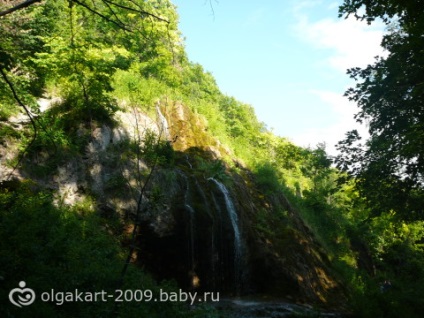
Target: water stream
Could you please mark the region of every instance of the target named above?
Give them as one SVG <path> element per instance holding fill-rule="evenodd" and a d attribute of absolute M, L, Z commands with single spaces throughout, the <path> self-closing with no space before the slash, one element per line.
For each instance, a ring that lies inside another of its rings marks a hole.
<path fill-rule="evenodd" d="M 194 222 L 195 212 L 193 208 L 188 204 L 186 202 L 185 206 L 188 211 L 189 211 L 190 219 L 190 260 L 191 270 L 194 271 L 195 264 L 194 257 L 195 257 L 194 246 L 195 242 L 194 241 Z"/>
<path fill-rule="evenodd" d="M 232 200 L 230 196 L 229 192 L 225 185 L 213 178 L 209 178 L 207 179 L 215 183 L 224 196 L 226 208 L 233 229 L 234 235 L 234 260 L 235 282 L 236 292 L 240 293 L 241 284 L 242 262 L 242 241 L 239 227 L 239 223 L 237 213 Z"/>
<path fill-rule="evenodd" d="M 168 125 L 167 121 L 164 115 L 162 114 L 158 105 L 156 105 L 156 109 L 157 115 L 159 122 L 159 136 L 162 137 L 162 136 L 167 140 L 169 140 Z"/>
<path fill-rule="evenodd" d="M 189 215 L 189 247 L 190 269 L 193 273 L 195 269 L 195 215 L 195 211 L 191 204 L 189 196 L 190 194 L 190 186 L 188 178 L 183 172 L 178 170 L 178 174 L 184 179 L 185 185 L 184 202 L 184 206 Z"/>
<path fill-rule="evenodd" d="M 249 297 L 247 298 L 232 298 L 220 299 L 219 303 L 211 304 L 224 316 L 230 318 L 265 318 L 296 317 L 315 317 L 338 318 L 345 317 L 339 313 L 320 311 L 313 310 L 312 306 L 295 304 L 282 300 L 262 299 L 258 297 Z"/>

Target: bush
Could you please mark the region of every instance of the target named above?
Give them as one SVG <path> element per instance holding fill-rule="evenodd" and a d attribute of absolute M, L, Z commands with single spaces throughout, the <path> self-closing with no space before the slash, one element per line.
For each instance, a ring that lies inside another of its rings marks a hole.
<path fill-rule="evenodd" d="M 123 287 L 119 283 L 120 274 L 124 263 L 125 252 L 121 250 L 118 240 L 106 232 L 99 217 L 92 211 L 81 211 L 82 205 L 76 209 L 55 207 L 52 203 L 52 193 L 34 191 L 35 184 L 19 184 L 19 182 L 1 183 L 0 192 L 0 277 L 2 285 L 0 292 L 0 316 L 5 317 L 96 317 L 137 316 L 160 317 L 166 316 L 183 317 L 187 316 L 187 309 L 182 303 L 126 302 L 116 308 L 114 302 L 67 302 L 60 306 L 52 302 L 45 302 L 40 300 L 41 293 L 50 291 L 71 292 L 77 289 L 82 292 L 105 291 L 114 295 L 115 289 L 148 290 L 157 293 L 159 289 L 172 290 L 175 286 L 165 285 L 159 286 L 147 275 L 143 274 L 139 269 L 130 266 Z M 19 281 L 25 281 L 28 288 L 32 288 L 36 294 L 35 303 L 27 307 L 19 308 L 12 305 L 8 299 L 8 291 L 18 287 Z"/>
<path fill-rule="evenodd" d="M 266 194 L 271 194 L 277 192 L 281 190 L 281 186 L 275 169 L 271 164 L 266 163 L 256 168 L 256 181 L 259 186 L 260 190 L 264 192 Z"/>

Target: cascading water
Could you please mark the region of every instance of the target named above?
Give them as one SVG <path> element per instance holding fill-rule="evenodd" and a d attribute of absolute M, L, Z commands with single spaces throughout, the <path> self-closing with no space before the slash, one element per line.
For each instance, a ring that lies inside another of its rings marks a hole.
<path fill-rule="evenodd" d="M 199 202 L 202 202 L 202 207 L 203 211 L 209 216 L 211 222 L 210 225 L 210 236 L 209 241 L 207 244 L 209 248 L 209 263 L 210 269 L 208 272 L 209 282 L 214 289 L 219 285 L 220 274 L 219 269 L 220 256 L 220 252 L 217 248 L 217 242 L 215 241 L 219 239 L 219 233 L 217 236 L 215 232 L 219 226 L 221 221 L 220 212 L 215 210 L 211 207 L 206 195 L 202 188 L 199 184 L 197 179 L 194 179 L 195 191 L 198 195 Z"/>
<path fill-rule="evenodd" d="M 190 162 L 188 155 L 186 155 L 185 158 L 186 158 L 186 162 L 187 162 L 191 170 L 192 168 L 193 170 L 193 167 L 191 163 Z"/>
<path fill-rule="evenodd" d="M 232 201 L 228 190 L 225 185 L 213 178 L 207 179 L 214 182 L 222 193 L 224 197 L 227 212 L 230 219 L 234 234 L 234 263 L 235 281 L 235 285 L 237 294 L 240 294 L 241 285 L 242 267 L 241 269 L 242 261 L 242 243 L 240 231 L 239 226 L 238 217 L 234 205 Z"/>
<path fill-rule="evenodd" d="M 189 196 L 190 192 L 190 188 L 188 179 L 186 175 L 182 172 L 178 170 L 178 173 L 181 175 L 185 182 L 185 184 L 184 203 L 185 208 L 189 213 L 189 237 L 190 265 L 190 269 L 193 273 L 194 272 L 195 262 L 195 237 L 194 239 L 195 227 L 194 221 L 195 215 L 195 211 L 191 205 L 190 204 Z"/>
<path fill-rule="evenodd" d="M 194 271 L 195 262 L 194 261 L 194 218 L 195 212 L 193 208 L 188 204 L 186 202 L 185 206 L 188 211 L 189 211 L 190 219 L 190 250 L 191 260 L 190 258 L 191 266 L 191 270 Z"/>
<path fill-rule="evenodd" d="M 157 104 L 156 105 L 156 109 L 157 115 L 159 122 L 159 132 L 160 136 L 165 136 L 163 137 L 167 140 L 169 140 L 168 128 L 168 124 L 166 119 L 164 115 L 161 112 L 159 107 L 159 103 Z"/>

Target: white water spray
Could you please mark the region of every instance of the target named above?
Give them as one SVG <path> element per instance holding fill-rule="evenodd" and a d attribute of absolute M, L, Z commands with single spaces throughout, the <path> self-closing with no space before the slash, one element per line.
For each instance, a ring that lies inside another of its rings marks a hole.
<path fill-rule="evenodd" d="M 228 190 L 225 185 L 218 181 L 213 178 L 207 179 L 214 182 L 220 190 L 224 196 L 226 207 L 232 226 L 234 233 L 234 249 L 235 283 L 238 294 L 240 292 L 241 274 L 241 264 L 242 248 L 242 244 L 239 226 L 238 217 L 234 205 L 232 201 Z"/>
<path fill-rule="evenodd" d="M 167 140 L 169 140 L 168 125 L 167 121 L 165 117 L 161 112 L 159 107 L 159 103 L 157 103 L 156 106 L 156 110 L 159 123 L 159 129 L 160 137 L 163 136 Z"/>

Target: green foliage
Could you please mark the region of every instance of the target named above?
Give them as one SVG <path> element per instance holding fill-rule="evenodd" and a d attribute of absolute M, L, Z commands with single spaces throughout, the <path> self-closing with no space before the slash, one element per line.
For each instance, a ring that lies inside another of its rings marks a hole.
<path fill-rule="evenodd" d="M 398 17 L 400 24 L 408 27 L 408 29 L 419 25 L 419 23 L 423 14 L 419 3 L 415 1 L 411 0 L 404 1 L 400 0 L 379 0 L 371 2 L 362 0 L 345 0 L 343 4 L 339 8 L 339 17 L 352 14 L 358 19 L 365 20 L 369 23 L 373 21 L 377 18 L 381 18 L 386 23 L 390 23 L 393 18 Z"/>
<path fill-rule="evenodd" d="M 346 96 L 358 104 L 360 111 L 355 117 L 359 123 L 366 122 L 369 127 L 370 138 L 364 142 L 357 131 L 348 132 L 345 139 L 338 144 L 341 154 L 337 159 L 337 163 L 340 168 L 350 173 L 355 179 L 350 181 L 358 195 L 352 197 L 353 205 L 349 214 L 351 225 L 349 232 L 353 248 L 362 253 L 360 261 L 368 260 L 368 268 L 361 274 L 362 288 L 353 288 L 354 292 L 353 302 L 359 314 L 364 317 L 397 317 L 401 316 L 419 317 L 423 309 L 424 300 L 422 296 L 424 281 L 422 272 L 424 252 L 422 246 L 424 190 L 423 185 L 423 118 L 422 114 L 424 91 L 422 87 L 424 61 L 422 57 L 423 12 L 418 2 L 414 1 L 382 0 L 376 1 L 348 0 L 340 6 L 340 16 L 355 15 L 358 19 L 365 20 L 370 23 L 380 17 L 389 28 L 381 44 L 388 53 L 386 58 L 378 57 L 374 63 L 362 69 L 354 68 L 347 72 L 357 82 L 356 86 L 346 91 Z M 379 286 L 385 279 L 390 279 L 393 287 L 387 292 L 382 293 Z M 362 211 L 355 206 L 355 202 L 362 204 Z"/>
<path fill-rule="evenodd" d="M 417 10 L 416 2 L 391 0 L 370 2 L 359 0 L 345 1 L 340 10 L 341 15 L 356 14 L 369 21 L 379 16 L 389 21 L 396 14 L 399 18 L 382 43 L 390 54 L 364 69 L 351 69 L 350 76 L 359 81 L 357 86 L 347 91 L 348 97 L 357 102 L 361 109 L 356 119 L 369 122 L 372 139 L 361 145 L 357 132 L 351 132 L 339 146 L 343 154 L 338 160 L 338 166 L 356 178 L 350 178 L 333 167 L 323 144 L 311 149 L 303 149 L 269 131 L 257 118 L 252 107 L 221 93 L 212 75 L 187 58 L 177 26 L 178 18 L 173 5 L 168 0 L 132 1 L 87 1 L 85 8 L 72 1 L 44 1 L 0 19 L 0 67 L 5 70 L 22 101 L 37 113 L 36 101 L 40 96 L 61 97 L 62 101 L 37 117 L 38 136 L 29 152 L 30 159 L 36 164 L 29 173 L 38 178 L 51 175 L 58 165 L 74 154 L 79 157 L 84 151 L 92 128 L 101 124 L 114 125 L 113 116 L 119 105 L 127 110 L 135 108 L 153 117 L 156 101 L 182 102 L 190 111 L 189 125 L 205 127 L 201 136 L 189 136 L 203 147 L 216 146 L 221 153 L 227 153 L 222 160 L 213 160 L 191 149 L 196 159 L 190 165 L 194 174 L 230 183 L 231 165 L 241 173 L 254 170 L 254 185 L 269 203 L 283 193 L 292 208 L 298 213 L 327 252 L 330 260 L 348 286 L 352 304 L 360 317 L 418 317 L 423 310 L 424 263 L 422 209 L 424 197 L 422 186 L 423 174 L 423 107 L 422 10 Z M 108 235 L 106 228 L 122 234 L 121 223 L 101 218 L 96 214 L 96 202 L 92 197 L 72 208 L 55 206 L 52 202 L 54 194 L 34 190 L 35 185 L 20 187 L 2 187 L 0 199 L 0 275 L 5 280 L 0 299 L 7 299 L 6 291 L 17 286 L 18 281 L 24 279 L 33 289 L 42 290 L 56 286 L 62 290 L 115 288 L 123 262 L 117 236 Z M 114 146 L 118 168 L 131 169 L 130 181 L 118 172 L 109 177 L 105 186 L 107 191 L 124 191 L 133 179 L 139 187 L 150 167 L 157 165 L 160 169 L 159 177 L 170 182 L 175 179 L 175 153 L 171 142 L 160 140 L 149 130 L 138 140 L 124 141 Z M 286 245 L 291 230 L 288 212 L 265 203 L 255 216 L 255 230 L 261 235 L 271 238 L 275 244 Z M 215 312 L 209 308 L 188 312 L 177 304 L 143 304 L 118 307 L 119 316 L 214 316 Z M 39 302 L 35 312 L 23 314 L 29 316 L 114 316 L 113 306 L 72 304 L 61 307 Z M 21 109 L 4 80 L 0 78 L 0 120 L 5 121 Z M 147 276 L 132 267 L 124 287 L 158 290 L 158 286 Z M 0 123 L 0 143 L 5 144 L 11 138 L 20 138 L 22 150 L 30 139 L 28 129 L 18 131 L 7 124 Z M 154 185 L 149 193 L 152 202 L 161 204 L 167 190 Z M 380 283 L 386 279 L 392 280 L 393 288 L 385 294 L 380 291 Z M 1 304 L 6 316 L 16 313 Z M 241 159 L 236 163 L 228 159 L 231 155 Z M 357 12 L 363 4 L 366 11 Z M 171 284 L 163 288 L 176 288 Z"/>
<path fill-rule="evenodd" d="M 257 120 L 252 107 L 248 105 L 244 105 L 234 99 L 230 97 L 224 96 L 220 102 L 219 107 L 222 112 L 226 122 L 226 126 L 228 130 L 229 136 L 232 138 L 239 138 L 244 140 L 252 138 L 251 134 L 257 132 L 261 132 L 262 126 Z"/>
<path fill-rule="evenodd" d="M 20 137 L 20 133 L 14 129 L 14 128 L 7 124 L 1 123 L 0 121 L 0 143 L 2 143 L 8 138 L 18 138 Z"/>
<path fill-rule="evenodd" d="M 288 219 L 287 215 L 287 211 L 281 210 L 281 207 L 276 206 L 271 210 L 263 208 L 257 211 L 255 215 L 254 227 L 258 231 L 259 235 L 265 237 L 275 245 L 284 249 L 289 243 L 288 240 L 293 237 L 293 229 L 290 225 L 289 217 Z"/>
<path fill-rule="evenodd" d="M 45 113 L 37 118 L 37 122 L 39 129 L 35 142 L 30 150 L 35 153 L 39 151 L 46 150 L 55 150 L 56 154 L 59 149 L 63 151 L 69 151 L 72 146 L 77 142 L 77 139 L 74 131 L 68 130 L 70 126 L 72 127 L 69 123 L 69 119 L 62 115 L 57 113 L 54 114 L 57 116 L 50 116 L 53 114 L 50 112 Z M 81 139 L 78 141 L 82 141 Z"/>
<path fill-rule="evenodd" d="M 203 179 L 213 178 L 222 182 L 226 183 L 229 181 L 229 177 L 226 172 L 226 167 L 224 163 L 220 160 L 213 160 L 205 159 L 201 157 L 196 157 L 196 162 L 197 160 L 196 166 L 198 173 L 203 174 L 201 175 L 205 178 Z"/>
<path fill-rule="evenodd" d="M 133 143 L 133 148 L 134 154 L 144 161 L 150 166 L 157 164 L 164 166 L 172 166 L 174 161 L 175 155 L 174 151 L 170 142 L 161 140 L 158 137 L 154 132 L 150 131 L 145 131 L 141 145 L 136 142 Z"/>
<path fill-rule="evenodd" d="M 201 65 L 192 63 L 187 63 L 187 64 L 183 71 L 183 81 L 181 89 L 183 90 L 184 95 L 196 101 L 201 100 L 206 100 L 210 102 L 216 102 L 221 95 L 215 80 L 211 74 L 205 71 Z"/>
<path fill-rule="evenodd" d="M 341 14 L 356 13 L 361 5 L 365 5 L 365 12 L 360 15 L 369 21 L 383 17 L 390 30 L 384 37 L 382 44 L 389 54 L 386 58 L 377 58 L 375 63 L 363 69 L 355 68 L 348 71 L 349 75 L 358 82 L 356 86 L 347 90 L 346 95 L 358 104 L 360 111 L 356 116 L 357 122 L 367 122 L 371 137 L 365 143 L 361 143 L 361 139 L 357 131 L 349 132 L 345 140 L 338 144 L 342 154 L 338 159 L 338 165 L 359 179 L 358 187 L 362 195 L 366 198 L 376 214 L 395 210 L 406 218 L 422 218 L 424 198 L 423 179 L 424 174 L 423 131 L 423 117 L 422 110 L 424 106 L 423 73 L 424 62 L 422 55 L 423 14 L 413 1 L 400 2 L 402 1 L 379 1 L 371 3 L 362 1 L 346 1 L 340 9 Z"/>
<path fill-rule="evenodd" d="M 33 67 L 29 59 L 43 46 L 43 42 L 40 37 L 45 35 L 52 30 L 56 28 L 57 24 L 52 17 L 57 16 L 56 4 L 52 1 L 43 6 L 35 6 L 23 11 L 18 14 L 13 14 L 2 17 L 0 32 L 0 67 L 11 72 L 13 82 L 17 84 L 23 88 L 19 90 L 20 98 L 24 101 L 32 95 L 38 96 L 41 94 L 44 82 L 42 76 Z M 10 92 L 6 92 L 5 87 L 0 89 L 0 100 L 7 96 L 10 96 Z M 6 104 L 13 104 L 11 97 Z"/>
<path fill-rule="evenodd" d="M 62 106 L 72 122 L 85 122 L 93 120 L 97 120 L 103 122 L 110 122 L 110 118 L 117 109 L 116 102 L 107 94 L 112 90 L 111 83 L 111 72 L 116 66 L 116 60 L 120 57 L 125 57 L 129 53 L 119 47 L 106 48 L 90 46 L 82 40 L 80 44 L 76 45 L 75 42 L 70 47 L 66 40 L 62 38 L 55 37 L 53 38 L 45 39 L 46 45 L 46 53 L 37 53 L 33 61 L 37 66 L 50 75 L 46 75 L 47 79 L 56 83 L 56 87 L 65 101 Z"/>
<path fill-rule="evenodd" d="M 0 121 L 7 121 L 12 115 L 16 115 L 18 112 L 18 107 L 14 106 L 14 104 L 11 99 L 9 95 L 9 92 L 6 92 L 6 86 L 4 85 L 0 90 L 0 99 L 1 97 L 0 104 Z"/>
<path fill-rule="evenodd" d="M 281 191 L 281 185 L 278 178 L 276 171 L 274 167 L 268 163 L 261 166 L 257 167 L 255 173 L 256 177 L 256 181 L 261 190 L 262 191 L 266 194 L 270 194 L 275 193 Z"/>
<path fill-rule="evenodd" d="M 81 219 L 70 210 L 59 210 L 51 204 L 52 198 L 48 193 L 33 193 L 27 186 L 12 192 L 4 191 L 0 194 L 1 201 L 1 266 L 6 288 L 4 291 L 9 290 L 21 280 L 24 280 L 37 291 L 47 291 L 54 288 L 66 291 L 74 287 L 85 289 L 109 288 L 113 287 L 113 280 L 119 267 L 118 248 L 115 242 L 98 228 L 97 221 L 91 214 L 87 217 Z M 36 316 L 44 312 L 53 317 L 57 310 L 52 305 L 39 303 L 31 309 L 31 313 Z M 93 308 L 82 308 L 83 306 L 76 304 L 64 310 L 69 316 L 74 311 L 87 317 Z M 7 311 L 12 309 L 9 304 L 3 303 L 2 308 Z M 8 296 L 2 295 L 1 299 L 6 300 Z M 104 267 L 106 259 L 110 265 Z"/>
<path fill-rule="evenodd" d="M 116 174 L 118 175 L 114 175 L 105 182 L 105 190 L 124 191 L 125 187 L 127 184 L 127 180 L 120 174 Z"/>
<path fill-rule="evenodd" d="M 167 96 L 172 96 L 172 92 L 166 84 L 154 78 L 147 78 L 142 75 L 140 71 L 140 67 L 138 63 L 133 63 L 130 69 L 125 71 L 123 70 L 118 70 L 113 79 L 114 95 L 120 99 L 126 101 L 128 108 L 135 107 L 141 108 L 145 112 L 153 116 L 154 112 L 154 105 L 157 100 L 163 99 Z"/>
<path fill-rule="evenodd" d="M 96 302 L 88 303 L 78 302 L 66 303 L 60 306 L 56 305 L 52 302 L 42 302 L 39 297 L 42 292 L 48 292 L 52 289 L 63 292 L 71 292 L 77 289 L 84 292 L 106 291 L 112 295 L 117 288 L 136 290 L 136 289 L 151 290 L 155 296 L 161 287 L 165 292 L 175 290 L 176 286 L 165 284 L 159 286 L 148 276 L 132 267 L 123 286 L 119 286 L 118 279 L 124 262 L 123 253 L 117 240 L 106 232 L 101 225 L 104 221 L 99 218 L 93 210 L 94 201 L 90 200 L 73 208 L 63 207 L 59 208 L 52 204 L 52 194 L 45 192 L 34 192 L 32 183 L 22 184 L 18 182 L 1 183 L 0 196 L 0 274 L 3 286 L 0 292 L 0 312 L 2 316 L 37 317 L 90 317 L 94 315 L 107 316 L 125 315 L 134 316 L 142 314 L 151 317 L 162 317 L 166 315 L 185 317 L 189 314 L 183 305 L 178 303 L 146 303 L 128 302 L 122 306 L 114 307 L 114 302 Z M 18 308 L 10 304 L 7 294 L 12 288 L 16 288 L 21 279 L 38 294 L 35 304 L 27 308 Z M 189 316 L 201 315 L 201 311 L 193 311 Z"/>

